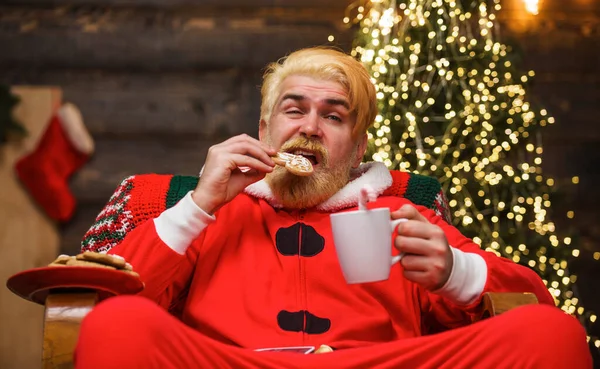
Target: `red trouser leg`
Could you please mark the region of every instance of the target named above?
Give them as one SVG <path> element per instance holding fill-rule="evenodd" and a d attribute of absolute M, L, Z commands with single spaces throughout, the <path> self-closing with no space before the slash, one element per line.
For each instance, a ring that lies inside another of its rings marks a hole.
<path fill-rule="evenodd" d="M 560 309 L 546 305 L 529 305 L 514 309 L 499 316 L 465 327 L 438 334 L 355 349 L 337 351 L 331 354 L 324 354 L 322 358 L 311 357 L 313 367 L 333 368 L 375 368 L 466 369 L 477 368 L 488 369 L 579 368 L 592 369 L 592 361 L 584 329 L 576 319 L 563 313 Z"/>
<path fill-rule="evenodd" d="M 585 333 L 578 321 L 566 315 L 556 308 L 540 305 L 521 307 L 497 317 L 466 327 L 439 334 L 375 345 L 363 348 L 339 350 L 329 354 L 313 355 L 256 352 L 227 345 L 213 340 L 186 326 L 150 301 L 139 297 L 117 297 L 102 303 L 84 319 L 75 358 L 76 367 L 88 369 L 135 368 L 359 368 L 451 368 L 456 369 L 469 368 L 591 368 L 592 364 L 585 338 Z"/>
<path fill-rule="evenodd" d="M 275 353 L 260 355 L 254 351 L 224 344 L 207 337 L 184 324 L 149 299 L 135 296 L 119 296 L 107 300 L 101 303 L 88 314 L 82 322 L 79 338 L 74 357 L 75 368 L 90 369 L 108 369 L 125 368 L 129 369 L 212 368 L 285 368 L 288 360 Z"/>

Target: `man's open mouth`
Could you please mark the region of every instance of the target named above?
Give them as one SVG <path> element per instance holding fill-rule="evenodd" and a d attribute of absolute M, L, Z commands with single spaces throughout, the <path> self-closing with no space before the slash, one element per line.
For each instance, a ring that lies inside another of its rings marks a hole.
<path fill-rule="evenodd" d="M 321 160 L 321 158 L 319 154 L 306 150 L 289 150 L 288 153 L 302 156 L 309 160 L 313 166 L 319 164 Z"/>

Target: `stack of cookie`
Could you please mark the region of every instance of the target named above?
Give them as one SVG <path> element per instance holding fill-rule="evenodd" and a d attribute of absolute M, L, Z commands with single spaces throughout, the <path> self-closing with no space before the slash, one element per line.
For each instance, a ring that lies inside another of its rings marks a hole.
<path fill-rule="evenodd" d="M 76 256 L 60 255 L 58 258 L 48 265 L 52 267 L 73 266 L 94 267 L 114 269 L 115 270 L 119 270 L 135 276 L 139 278 L 139 274 L 133 271 L 131 264 L 127 263 L 123 257 L 116 255 L 105 254 L 87 251 Z"/>

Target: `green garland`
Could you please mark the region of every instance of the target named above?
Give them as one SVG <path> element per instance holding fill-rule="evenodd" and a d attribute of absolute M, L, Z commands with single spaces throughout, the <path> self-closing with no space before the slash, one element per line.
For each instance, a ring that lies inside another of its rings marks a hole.
<path fill-rule="evenodd" d="M 25 127 L 13 117 L 13 110 L 20 100 L 18 97 L 12 94 L 9 87 L 4 85 L 0 85 L 0 144 L 7 142 L 11 134 L 16 134 L 22 137 L 28 134 Z"/>

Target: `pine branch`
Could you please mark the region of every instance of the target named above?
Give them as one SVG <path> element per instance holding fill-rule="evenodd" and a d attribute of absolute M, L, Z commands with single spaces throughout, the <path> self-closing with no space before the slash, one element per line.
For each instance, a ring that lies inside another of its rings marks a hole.
<path fill-rule="evenodd" d="M 12 94 L 8 86 L 0 85 L 0 144 L 7 142 L 9 138 L 13 135 L 21 137 L 25 136 L 28 133 L 25 127 L 13 117 L 13 110 L 18 104 L 20 100 L 18 97 Z"/>

